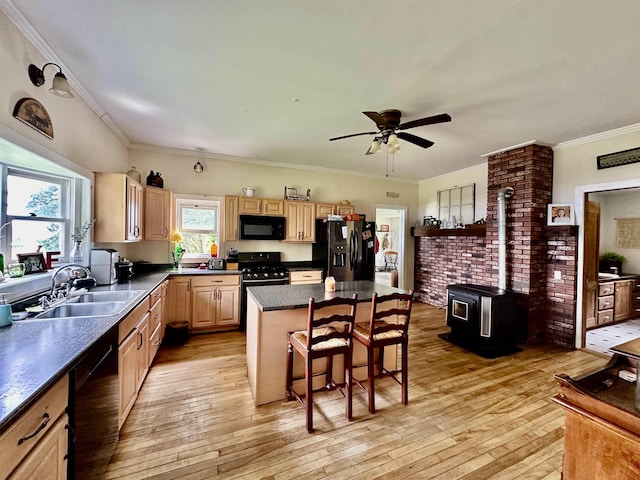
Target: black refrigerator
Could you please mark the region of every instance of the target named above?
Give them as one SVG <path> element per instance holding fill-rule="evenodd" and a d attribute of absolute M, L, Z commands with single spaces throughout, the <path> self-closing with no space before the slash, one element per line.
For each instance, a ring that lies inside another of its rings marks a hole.
<path fill-rule="evenodd" d="M 315 268 L 324 268 L 325 276 L 334 276 L 336 281 L 374 280 L 375 254 L 375 223 L 366 221 L 334 221 L 316 220 L 316 241 L 313 245 L 312 256 L 312 263 Z"/>

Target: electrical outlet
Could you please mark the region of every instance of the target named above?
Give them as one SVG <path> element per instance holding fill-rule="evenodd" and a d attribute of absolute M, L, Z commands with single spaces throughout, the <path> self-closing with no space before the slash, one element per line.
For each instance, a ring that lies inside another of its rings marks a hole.
<path fill-rule="evenodd" d="M 554 272 L 554 280 L 561 280 L 562 278 L 561 273 L 562 272 L 557 270 L 555 271 Z"/>

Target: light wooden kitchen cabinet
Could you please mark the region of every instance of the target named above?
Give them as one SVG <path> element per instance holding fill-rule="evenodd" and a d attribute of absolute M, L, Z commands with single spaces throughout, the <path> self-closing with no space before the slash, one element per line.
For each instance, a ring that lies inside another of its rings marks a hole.
<path fill-rule="evenodd" d="M 596 308 L 596 317 L 592 320 L 587 319 L 587 328 L 604 326 L 612 323 L 614 314 L 614 296 L 615 286 L 613 282 L 608 282 L 598 284 L 598 294 Z"/>
<path fill-rule="evenodd" d="M 163 334 L 162 309 L 162 287 L 160 284 L 150 295 L 151 307 L 149 311 L 148 346 L 148 352 L 147 366 L 151 365 L 160 346 L 162 340 Z"/>
<path fill-rule="evenodd" d="M 632 302 L 633 298 L 632 296 L 634 288 L 635 282 L 634 280 L 620 280 L 615 282 L 614 319 L 615 322 L 627 320 L 632 318 L 633 304 Z"/>
<path fill-rule="evenodd" d="M 161 335 L 161 339 L 163 339 L 166 331 L 166 326 L 168 322 L 167 305 L 167 301 L 169 280 L 165 280 L 161 285 L 161 305 L 162 311 L 161 318 L 162 326 Z"/>
<path fill-rule="evenodd" d="M 116 243 L 141 241 L 143 237 L 143 219 L 144 191 L 142 185 L 125 174 L 113 173 L 103 173 L 99 172 L 95 174 L 94 203 L 96 222 L 94 228 L 94 242 L 112 242 Z"/>
<path fill-rule="evenodd" d="M 286 228 L 285 241 L 294 242 L 307 242 L 311 243 L 315 241 L 315 204 L 308 202 L 286 201 L 285 206 Z"/>
<path fill-rule="evenodd" d="M 177 275 L 170 278 L 169 282 L 166 302 L 167 306 L 167 310 L 166 315 L 167 323 L 181 321 L 190 321 L 191 317 L 191 277 L 187 276 Z"/>
<path fill-rule="evenodd" d="M 315 284 L 322 283 L 323 279 L 323 270 L 305 270 L 303 271 L 290 271 L 289 276 L 291 285 L 310 284 Z"/>
<path fill-rule="evenodd" d="M 149 306 L 150 308 L 149 297 L 145 298 L 119 325 L 118 371 L 119 385 L 119 428 L 121 428 L 134 404 L 149 367 Z"/>
<path fill-rule="evenodd" d="M 337 215 L 339 215 L 343 216 L 355 213 L 355 206 L 353 205 L 343 205 L 339 204 L 335 206 L 337 210 Z"/>
<path fill-rule="evenodd" d="M 330 215 L 334 215 L 336 211 L 336 205 L 328 203 L 316 203 L 316 214 L 317 218 L 327 219 Z"/>
<path fill-rule="evenodd" d="M 262 215 L 269 215 L 280 216 L 284 215 L 284 200 L 276 199 L 265 199 L 254 197 L 239 197 L 239 214 Z"/>
<path fill-rule="evenodd" d="M 160 240 L 169 241 L 169 231 L 171 200 L 171 191 L 160 188 L 148 186 L 144 188 L 144 240 Z"/>
<path fill-rule="evenodd" d="M 240 275 L 207 275 L 193 278 L 191 290 L 192 311 L 191 326 L 193 330 L 200 330 L 221 327 L 234 326 L 239 324 L 239 317 Z"/>
<path fill-rule="evenodd" d="M 65 412 L 68 404 L 69 392 L 69 376 L 65 376 L 47 391 L 0 436 L 0 478 L 5 479 L 18 480 L 39 478 L 56 479 L 65 479 L 67 470 L 68 438 L 68 418 Z"/>
<path fill-rule="evenodd" d="M 225 241 L 235 241 L 239 240 L 239 196 L 225 196 L 224 223 L 224 229 L 223 236 Z"/>

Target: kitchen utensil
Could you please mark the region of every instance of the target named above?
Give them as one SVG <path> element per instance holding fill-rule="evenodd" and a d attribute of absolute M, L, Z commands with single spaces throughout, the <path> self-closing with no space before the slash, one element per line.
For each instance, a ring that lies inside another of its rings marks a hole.
<path fill-rule="evenodd" d="M 255 189 L 252 187 L 243 187 L 242 190 L 245 196 L 249 197 L 253 197 L 255 192 Z"/>

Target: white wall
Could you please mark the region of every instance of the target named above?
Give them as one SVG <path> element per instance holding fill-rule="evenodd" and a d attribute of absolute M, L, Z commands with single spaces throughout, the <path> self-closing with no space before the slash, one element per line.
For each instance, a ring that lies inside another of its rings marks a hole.
<path fill-rule="evenodd" d="M 419 216 L 417 220 L 421 226 L 424 216 L 429 216 L 438 217 L 438 204 L 437 191 L 467 185 L 475 183 L 475 217 L 472 221 L 477 221 L 486 217 L 487 205 L 487 196 L 488 166 L 486 160 L 482 163 L 465 169 L 424 180 L 419 183 Z M 465 223 L 474 223 L 469 219 L 465 219 Z"/>

